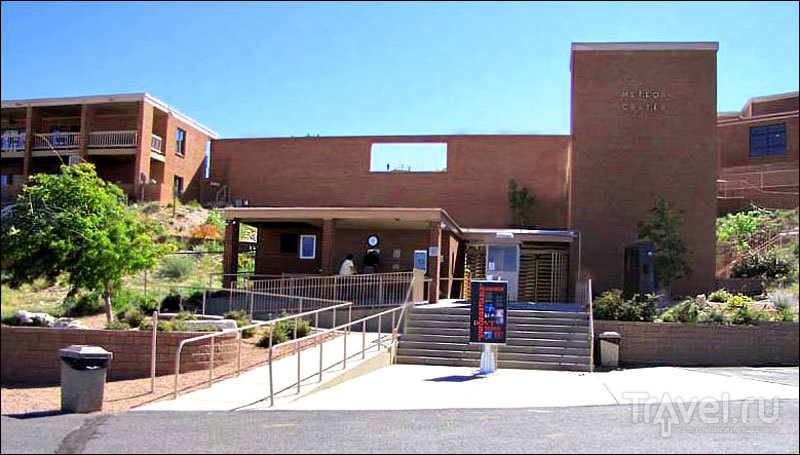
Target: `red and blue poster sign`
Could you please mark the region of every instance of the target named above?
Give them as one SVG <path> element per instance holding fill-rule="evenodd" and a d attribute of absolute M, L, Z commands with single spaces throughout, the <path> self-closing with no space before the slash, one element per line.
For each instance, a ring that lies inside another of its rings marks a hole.
<path fill-rule="evenodd" d="M 472 281 L 471 286 L 470 337 L 470 343 L 504 344 L 506 340 L 507 317 L 508 313 L 507 304 L 507 281 Z"/>

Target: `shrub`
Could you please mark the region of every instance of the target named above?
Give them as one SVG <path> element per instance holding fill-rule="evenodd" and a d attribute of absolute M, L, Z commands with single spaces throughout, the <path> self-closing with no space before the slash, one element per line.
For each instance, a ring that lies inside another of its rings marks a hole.
<path fill-rule="evenodd" d="M 188 311 L 181 311 L 173 318 L 177 321 L 196 320 L 197 320 L 197 317 L 194 312 Z"/>
<path fill-rule="evenodd" d="M 731 293 L 724 289 L 719 289 L 709 294 L 708 301 L 712 302 L 725 303 L 732 297 Z"/>
<path fill-rule="evenodd" d="M 126 322 L 129 326 L 136 327 L 140 326 L 144 319 L 144 315 L 142 311 L 139 307 L 135 307 L 126 311 L 123 318 L 120 318 L 120 320 Z"/>
<path fill-rule="evenodd" d="M 311 327 L 309 321 L 300 318 L 297 322 L 297 339 L 299 339 L 309 335 L 311 332 Z M 295 325 L 296 324 L 292 323 L 290 329 L 291 330 L 289 335 L 291 339 L 295 339 L 294 334 Z"/>
<path fill-rule="evenodd" d="M 224 231 L 225 226 L 225 222 L 222 218 L 217 211 L 212 210 L 209 213 L 205 222 L 205 224 L 211 225 L 215 226 L 218 232 Z"/>
<path fill-rule="evenodd" d="M 124 321 L 116 320 L 115 320 L 110 323 L 107 323 L 105 327 L 106 329 L 107 330 L 130 330 L 131 326 L 130 324 Z"/>
<path fill-rule="evenodd" d="M 705 312 L 701 313 L 698 319 L 698 323 L 723 324 L 729 324 L 731 321 L 729 317 L 725 313 L 722 309 L 716 308 L 708 308 Z"/>
<path fill-rule="evenodd" d="M 170 289 L 169 293 L 164 298 L 161 303 L 160 307 L 162 312 L 180 312 L 182 309 L 181 301 L 182 303 L 182 296 L 179 291 L 174 289 Z"/>
<path fill-rule="evenodd" d="M 793 309 L 791 305 L 788 301 L 780 300 L 775 302 L 775 308 L 777 312 L 776 320 L 786 322 L 795 322 L 798 315 Z"/>
<path fill-rule="evenodd" d="M 173 332 L 173 326 L 171 322 L 167 321 L 161 321 L 159 320 L 157 324 L 157 331 L 162 332 Z M 152 331 L 152 318 L 149 320 L 145 320 L 139 325 L 140 330 L 147 331 Z"/>
<path fill-rule="evenodd" d="M 202 206 L 196 199 L 193 199 L 185 204 L 186 207 L 192 210 L 199 210 L 203 207 Z"/>
<path fill-rule="evenodd" d="M 618 289 L 612 289 L 601 294 L 594 302 L 594 318 L 602 320 L 635 321 L 653 321 L 656 314 L 656 304 L 658 300 L 658 296 L 653 294 L 643 295 L 635 295 L 632 300 L 627 300 L 622 297 L 622 291 Z"/>
<path fill-rule="evenodd" d="M 761 278 L 773 280 L 776 279 L 780 280 L 789 277 L 792 273 L 794 265 L 794 259 L 785 255 L 781 255 L 775 250 L 771 250 L 764 254 L 757 252 L 749 253 L 744 257 L 740 263 L 735 264 L 731 271 L 731 276 L 738 278 Z"/>
<path fill-rule="evenodd" d="M 270 333 L 273 333 L 272 344 L 275 345 L 289 341 L 290 337 L 289 330 L 289 325 L 284 322 L 286 321 L 282 321 L 275 324 L 268 326 L 256 344 L 259 347 L 269 347 Z"/>
<path fill-rule="evenodd" d="M 195 267 L 194 259 L 184 256 L 176 256 L 174 255 L 166 257 L 162 262 L 158 274 L 160 277 L 178 280 L 186 278 L 194 271 Z"/>
<path fill-rule="evenodd" d="M 81 294 L 77 299 L 74 295 L 67 295 L 64 300 L 63 305 L 66 311 L 66 314 L 72 317 L 96 315 L 104 312 L 104 306 L 100 299 L 100 292 L 89 292 Z"/>
<path fill-rule="evenodd" d="M 661 316 L 662 321 L 667 322 L 697 323 L 705 307 L 705 303 L 699 299 L 687 299 L 673 306 L 665 311 Z"/>
<path fill-rule="evenodd" d="M 224 319 L 232 319 L 236 321 L 237 327 L 243 327 L 251 324 L 251 320 L 248 314 L 241 310 L 227 312 L 223 316 Z M 251 338 L 255 333 L 255 328 L 250 328 L 242 331 L 242 338 Z"/>
<path fill-rule="evenodd" d="M 737 294 L 729 298 L 727 302 L 727 310 L 736 312 L 745 308 L 749 308 L 751 303 L 753 302 L 752 298 L 741 294 Z"/>

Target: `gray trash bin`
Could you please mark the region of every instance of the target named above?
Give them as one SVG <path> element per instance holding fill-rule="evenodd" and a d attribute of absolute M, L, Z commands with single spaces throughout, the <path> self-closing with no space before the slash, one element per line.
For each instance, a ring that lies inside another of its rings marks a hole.
<path fill-rule="evenodd" d="M 107 370 L 114 354 L 96 346 L 73 345 L 59 351 L 61 362 L 61 404 L 62 412 L 77 413 L 88 413 L 102 410 L 105 383 Z"/>
<path fill-rule="evenodd" d="M 616 332 L 603 332 L 599 335 L 600 347 L 600 365 L 607 367 L 618 367 L 619 361 L 619 347 L 621 336 Z"/>

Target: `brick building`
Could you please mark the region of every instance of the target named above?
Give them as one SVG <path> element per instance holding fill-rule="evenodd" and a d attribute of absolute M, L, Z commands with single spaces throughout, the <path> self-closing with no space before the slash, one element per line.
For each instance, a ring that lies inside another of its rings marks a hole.
<path fill-rule="evenodd" d="M 173 188 L 179 188 L 185 200 L 199 199 L 204 175 L 206 151 L 210 149 L 210 140 L 219 138 L 216 133 L 146 93 L 81 97 L 2 101 L 0 124 L 2 131 L 2 148 L 0 152 L 2 203 L 13 201 L 28 176 L 41 172 L 50 173 L 57 172 L 60 165 L 86 160 L 94 164 L 100 177 L 121 187 L 131 198 L 164 201 L 171 200 Z"/>
<path fill-rule="evenodd" d="M 685 213 L 684 237 L 691 252 L 692 275 L 673 286 L 676 293 L 706 292 L 714 286 L 715 222 L 717 211 L 718 143 L 716 43 L 576 43 L 572 45 L 572 120 L 570 136 L 522 135 L 480 135 L 274 138 L 215 140 L 212 145 L 211 180 L 226 188 L 229 201 L 237 206 L 224 212 L 230 223 L 226 235 L 226 272 L 235 272 L 239 223 L 251 224 L 259 228 L 255 273 L 336 273 L 346 253 L 354 254 L 358 268 L 366 251 L 380 248 L 382 271 L 409 270 L 416 251 L 429 251 L 427 272 L 433 283 L 463 275 L 465 270 L 478 277 L 493 275 L 511 281 L 512 299 L 567 302 L 574 297 L 574 283 L 592 277 L 596 290 L 623 286 L 623 248 L 636 240 L 636 223 L 642 221 L 658 196 L 677 204 Z M 442 168 L 420 173 L 408 168 L 376 169 L 373 165 L 376 146 L 437 145 L 446 152 Z M 528 188 L 537 200 L 526 226 L 516 226 L 509 204 L 508 185 L 511 179 Z M 432 285 L 430 299 L 447 295 Z"/>
<path fill-rule="evenodd" d="M 798 206 L 798 189 L 800 154 L 798 147 L 798 119 L 799 99 L 798 92 L 751 98 L 740 112 L 720 113 L 717 120 L 717 127 L 719 144 L 718 169 L 719 210 L 723 213 L 743 209 L 752 203 L 773 208 L 794 208 Z"/>

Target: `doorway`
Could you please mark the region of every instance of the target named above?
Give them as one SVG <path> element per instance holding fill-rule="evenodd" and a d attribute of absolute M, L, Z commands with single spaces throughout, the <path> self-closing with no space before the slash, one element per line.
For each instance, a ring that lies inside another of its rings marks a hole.
<path fill-rule="evenodd" d="M 518 301 L 519 245 L 493 245 L 487 245 L 486 264 L 486 279 L 508 281 L 508 295 L 509 301 Z"/>

